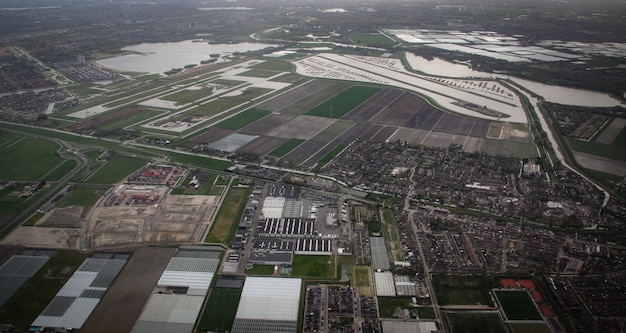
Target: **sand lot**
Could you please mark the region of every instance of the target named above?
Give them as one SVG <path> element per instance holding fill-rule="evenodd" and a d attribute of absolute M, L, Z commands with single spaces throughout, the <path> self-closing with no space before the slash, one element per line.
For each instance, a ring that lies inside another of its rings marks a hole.
<path fill-rule="evenodd" d="M 217 196 L 211 196 L 169 195 L 157 205 L 124 205 L 109 207 L 99 207 L 95 209 L 90 219 L 86 235 L 87 246 L 91 248 L 98 248 L 141 243 L 158 244 L 181 243 L 194 243 L 200 240 L 205 230 L 210 226 L 217 209 Z"/>
<path fill-rule="evenodd" d="M 80 233 L 79 229 L 69 228 L 30 227 L 21 226 L 12 231 L 7 237 L 2 240 L 2 244 L 13 245 L 21 245 L 27 247 L 38 247 L 49 248 L 70 249 L 77 248 Z"/>

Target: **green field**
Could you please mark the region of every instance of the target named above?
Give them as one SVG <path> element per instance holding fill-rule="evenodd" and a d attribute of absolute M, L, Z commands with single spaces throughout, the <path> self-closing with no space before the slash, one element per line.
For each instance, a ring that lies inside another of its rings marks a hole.
<path fill-rule="evenodd" d="M 266 116 L 272 112 L 253 108 L 242 112 L 221 122 L 215 126 L 219 128 L 235 131 L 249 124 Z"/>
<path fill-rule="evenodd" d="M 620 161 L 626 161 L 626 148 L 623 146 L 615 145 L 611 145 L 594 142 L 588 142 L 570 138 L 565 138 L 573 150 L 581 152 L 608 158 L 613 159 Z M 624 131 L 622 131 L 616 140 L 623 140 L 619 137 L 621 137 Z"/>
<path fill-rule="evenodd" d="M 78 185 L 75 189 L 70 192 L 58 205 L 60 207 L 77 206 L 86 207 L 90 207 L 94 205 L 98 200 L 106 191 L 103 189 L 91 188 L 87 186 L 83 185 Z"/>
<path fill-rule="evenodd" d="M 297 277 L 321 279 L 330 279 L 334 278 L 334 265 L 332 261 L 332 257 L 328 256 L 304 255 L 294 255 L 293 264 L 292 276 Z"/>
<path fill-rule="evenodd" d="M 91 254 L 65 250 L 61 250 L 53 257 L 30 279 L 17 292 L 0 310 L 0 322 L 5 323 L 13 323 L 15 327 L 25 332 L 36 318 L 44 309 L 80 265 Z"/>
<path fill-rule="evenodd" d="M 233 324 L 242 291 L 241 289 L 213 288 L 211 292 L 200 320 L 197 327 L 202 331 L 215 331 L 220 332 L 229 331 Z"/>
<path fill-rule="evenodd" d="M 514 323 L 510 323 L 508 324 L 511 329 L 512 333 L 550 333 L 552 332 L 550 328 L 544 323 L 522 324 Z"/>
<path fill-rule="evenodd" d="M 481 147 L 479 152 L 492 156 L 519 158 L 531 158 L 538 157 L 537 149 L 534 143 L 527 143 L 493 139 L 485 139 L 484 143 Z"/>
<path fill-rule="evenodd" d="M 99 128 L 107 130 L 120 129 L 130 126 L 134 125 L 147 120 L 153 117 L 166 113 L 166 111 L 150 110 L 148 109 L 124 118 L 104 124 Z"/>
<path fill-rule="evenodd" d="M 290 139 L 269 153 L 270 156 L 278 157 L 282 157 L 291 151 L 304 142 L 305 142 L 305 140 L 297 139 Z"/>
<path fill-rule="evenodd" d="M 481 276 L 447 276 L 435 275 L 433 278 L 433 284 L 435 288 L 438 301 L 440 305 L 492 305 L 491 298 L 488 291 L 492 288 Z"/>
<path fill-rule="evenodd" d="M 377 88 L 360 86 L 353 86 L 331 98 L 305 113 L 307 115 L 338 119 L 377 93 L 381 88 Z"/>
<path fill-rule="evenodd" d="M 87 178 L 86 182 L 98 184 L 113 184 L 118 182 L 145 165 L 146 161 L 141 159 L 122 155 L 114 155 L 110 160 L 94 173 Z"/>
<path fill-rule="evenodd" d="M 240 218 L 247 202 L 248 196 L 251 192 L 253 188 L 237 188 L 231 187 L 228 191 L 225 198 L 211 227 L 211 229 L 206 239 L 207 242 L 218 243 L 224 243 L 231 244 L 234 238 Z"/>
<path fill-rule="evenodd" d="M 0 139 L 3 143 L 0 147 L 0 179 L 21 181 L 26 180 L 34 181 L 44 179 L 44 176 L 51 170 L 65 162 L 56 152 L 60 147 L 55 142 L 23 136 L 18 136 L 8 133 L 0 132 Z"/>
<path fill-rule="evenodd" d="M 58 165 L 53 169 L 48 172 L 44 178 L 48 181 L 57 181 L 61 179 L 61 178 L 71 171 L 77 166 L 77 162 L 73 160 L 65 160 L 62 164 Z"/>
<path fill-rule="evenodd" d="M 541 320 L 542 318 L 535 305 L 534 302 L 526 291 L 494 291 L 506 315 L 509 320 Z"/>
<path fill-rule="evenodd" d="M 374 33 L 370 34 L 354 34 L 349 37 L 354 43 L 359 44 L 363 44 L 371 46 L 379 46 L 377 47 L 391 46 L 396 44 L 396 42 L 386 36 L 379 33 Z"/>
<path fill-rule="evenodd" d="M 326 165 L 329 162 L 345 149 L 348 146 L 344 144 L 339 144 L 318 161 L 318 163 L 322 166 Z"/>
<path fill-rule="evenodd" d="M 0 191 L 0 221 L 6 219 L 10 219 L 14 215 L 19 213 L 25 209 L 33 202 L 39 197 L 43 195 L 49 188 L 45 188 L 40 190 L 33 196 L 29 197 L 19 197 L 19 195 L 24 189 L 26 185 L 20 184 L 13 187 L 7 187 L 1 190 Z"/>
<path fill-rule="evenodd" d="M 379 309 L 380 316 L 383 318 L 395 318 L 394 313 L 396 308 L 405 309 L 409 309 L 413 297 L 377 297 Z"/>
<path fill-rule="evenodd" d="M 256 264 L 250 269 L 246 270 L 246 274 L 249 276 L 258 275 L 269 276 L 273 275 L 275 266 L 271 265 L 260 265 Z"/>
<path fill-rule="evenodd" d="M 192 103 L 197 100 L 205 98 L 212 95 L 213 91 L 213 87 L 209 86 L 205 86 L 200 89 L 182 89 L 174 93 L 162 97 L 159 99 L 175 102 L 179 104 L 183 104 Z"/>
<path fill-rule="evenodd" d="M 417 308 L 418 312 L 418 317 L 421 319 L 435 319 L 436 317 L 434 309 L 431 307 L 419 307 Z"/>
<path fill-rule="evenodd" d="M 447 331 L 451 333 L 505 333 L 507 332 L 497 313 L 487 313 L 465 312 L 444 312 L 444 321 L 448 329 Z"/>

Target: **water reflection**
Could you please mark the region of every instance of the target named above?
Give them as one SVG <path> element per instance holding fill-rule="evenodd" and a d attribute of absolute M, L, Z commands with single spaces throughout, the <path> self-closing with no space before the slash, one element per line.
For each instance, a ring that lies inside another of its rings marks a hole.
<path fill-rule="evenodd" d="M 199 65 L 201 61 L 210 59 L 211 54 L 229 55 L 235 52 L 242 52 L 258 50 L 276 45 L 256 43 L 220 44 L 209 44 L 205 42 L 196 42 L 190 40 L 186 41 L 171 43 L 144 43 L 123 48 L 123 50 L 137 53 L 114 57 L 97 61 L 100 65 L 120 71 L 155 73 L 162 73 L 174 68 L 181 68 L 187 65 L 195 64 Z"/>
<path fill-rule="evenodd" d="M 620 101 L 604 93 L 600 93 L 586 90 L 545 84 L 529 80 L 498 74 L 483 72 L 476 70 L 470 68 L 464 64 L 452 63 L 439 58 L 435 58 L 431 60 L 407 52 L 406 56 L 409 63 L 413 69 L 431 75 L 460 78 L 502 78 L 511 80 L 542 97 L 549 102 L 570 105 L 597 107 L 609 107 L 621 105 Z"/>

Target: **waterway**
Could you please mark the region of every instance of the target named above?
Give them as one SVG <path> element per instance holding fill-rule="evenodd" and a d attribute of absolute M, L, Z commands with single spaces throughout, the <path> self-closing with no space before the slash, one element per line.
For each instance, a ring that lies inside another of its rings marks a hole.
<path fill-rule="evenodd" d="M 199 65 L 201 61 L 209 59 L 211 54 L 219 54 L 222 56 L 230 55 L 236 52 L 242 52 L 259 50 L 264 48 L 277 46 L 276 45 L 257 43 L 219 44 L 210 44 L 206 42 L 196 42 L 189 40 L 185 41 L 168 43 L 144 43 L 123 48 L 122 50 L 134 53 L 101 60 L 97 62 L 102 66 L 120 71 L 146 73 L 162 73 L 170 70 L 173 68 L 180 68 L 192 64 Z"/>
<path fill-rule="evenodd" d="M 538 82 L 501 74 L 489 73 L 473 69 L 464 64 L 452 63 L 439 58 L 435 58 L 431 60 L 407 52 L 406 57 L 412 69 L 431 75 L 459 78 L 496 78 L 509 79 L 514 82 L 538 95 L 543 97 L 546 101 L 560 104 L 596 107 L 602 107 L 623 106 L 620 101 L 607 94 L 593 91 L 560 86 L 550 85 Z"/>

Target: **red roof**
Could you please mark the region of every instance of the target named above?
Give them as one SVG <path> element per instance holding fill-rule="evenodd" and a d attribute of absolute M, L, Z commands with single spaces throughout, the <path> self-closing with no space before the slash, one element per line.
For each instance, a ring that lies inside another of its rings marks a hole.
<path fill-rule="evenodd" d="M 549 306 L 545 305 L 541 305 L 540 308 L 541 312 L 546 316 L 548 317 L 552 317 L 554 316 L 554 312 L 553 311 Z"/>
<path fill-rule="evenodd" d="M 525 279 L 527 280 L 519 280 L 519 283 L 521 287 L 528 289 L 536 289 L 536 287 L 533 281 L 531 280 Z"/>

